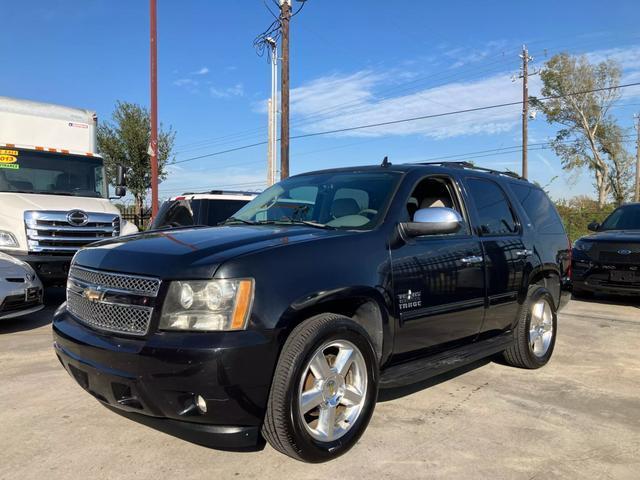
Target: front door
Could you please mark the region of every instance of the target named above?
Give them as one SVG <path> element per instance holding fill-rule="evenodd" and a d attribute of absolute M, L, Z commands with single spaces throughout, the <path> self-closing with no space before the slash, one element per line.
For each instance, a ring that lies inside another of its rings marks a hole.
<path fill-rule="evenodd" d="M 466 225 L 457 234 L 419 237 L 407 239 L 395 246 L 391 251 L 394 298 L 399 321 L 394 350 L 401 357 L 435 352 L 457 344 L 474 341 L 482 322 L 485 297 L 484 261 L 480 239 L 471 232 L 458 194 L 451 178 L 437 176 L 424 179 L 418 183 L 407 203 L 409 217 L 419 208 L 428 208 L 436 206 L 454 208 L 465 218 Z"/>

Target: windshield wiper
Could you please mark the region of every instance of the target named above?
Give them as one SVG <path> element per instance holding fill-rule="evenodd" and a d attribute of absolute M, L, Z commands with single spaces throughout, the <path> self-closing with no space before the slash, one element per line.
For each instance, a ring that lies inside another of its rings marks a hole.
<path fill-rule="evenodd" d="M 224 221 L 219 223 L 218 225 L 220 226 L 229 224 L 233 222 L 237 222 L 249 225 L 258 225 L 259 223 L 235 217 L 229 217 Z"/>
<path fill-rule="evenodd" d="M 304 220 L 298 219 L 300 220 L 292 220 L 291 223 L 294 224 L 302 224 L 316 228 L 335 230 L 337 228 L 326 224 L 312 221 Z"/>

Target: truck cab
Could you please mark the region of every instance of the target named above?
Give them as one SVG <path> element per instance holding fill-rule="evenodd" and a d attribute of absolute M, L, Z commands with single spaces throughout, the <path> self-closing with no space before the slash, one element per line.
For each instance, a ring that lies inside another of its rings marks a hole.
<path fill-rule="evenodd" d="M 122 220 L 118 210 L 108 199 L 108 185 L 102 158 L 96 153 L 96 115 L 90 111 L 60 106 L 0 97 L 0 199 L 2 206 L 0 213 L 0 251 L 29 263 L 46 285 L 65 284 L 70 261 L 78 249 L 92 242 L 138 231 L 135 226 Z"/>

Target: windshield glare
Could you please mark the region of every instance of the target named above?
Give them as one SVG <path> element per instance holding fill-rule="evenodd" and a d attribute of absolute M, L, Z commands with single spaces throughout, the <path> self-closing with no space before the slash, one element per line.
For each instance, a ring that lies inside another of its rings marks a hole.
<path fill-rule="evenodd" d="M 87 197 L 106 197 L 106 184 L 102 159 L 96 158 L 36 151 L 14 150 L 10 156 L 11 162 L 0 162 L 0 192 L 13 192 L 69 195 Z"/>
<path fill-rule="evenodd" d="M 618 208 L 607 217 L 601 226 L 599 230 L 640 230 L 640 205 L 631 205 Z"/>
<path fill-rule="evenodd" d="M 328 173 L 296 176 L 283 181 L 267 189 L 235 214 L 234 218 L 250 222 L 267 222 L 298 223 L 306 221 L 322 224 L 335 228 L 348 229 L 372 229 L 384 214 L 400 176 L 397 172 L 356 173 L 352 172 L 333 172 Z"/>

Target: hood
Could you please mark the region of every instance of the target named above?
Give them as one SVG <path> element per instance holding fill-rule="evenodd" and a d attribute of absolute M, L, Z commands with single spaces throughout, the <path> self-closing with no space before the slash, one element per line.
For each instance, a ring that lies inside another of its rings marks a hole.
<path fill-rule="evenodd" d="M 640 230 L 605 230 L 607 231 L 596 232 L 586 236 L 581 237 L 580 240 L 585 241 L 601 242 L 624 243 L 631 243 L 638 242 L 640 245 Z"/>
<path fill-rule="evenodd" d="M 9 255 L 0 252 L 0 277 L 24 277 L 25 274 L 30 273 L 34 273 L 32 269 L 29 265 L 22 261 Z"/>
<path fill-rule="evenodd" d="M 293 242 L 314 241 L 342 235 L 349 235 L 348 231 L 324 230 L 303 226 L 285 226 L 265 225 L 259 226 L 235 225 L 216 227 L 179 229 L 150 232 L 99 242 L 78 252 L 73 260 L 75 264 L 97 269 L 159 277 L 165 279 L 192 279 L 211 278 L 221 263 L 228 259 L 257 251 L 284 246 Z"/>
<path fill-rule="evenodd" d="M 100 198 L 54 195 L 0 192 L 0 203 L 2 207 L 0 211 L 0 230 L 12 232 L 20 244 L 18 250 L 26 251 L 26 236 L 24 222 L 24 212 L 28 210 L 68 211 L 78 209 L 88 212 L 107 213 L 118 214 L 118 209 L 105 198 Z"/>
<path fill-rule="evenodd" d="M 3 208 L 0 215 L 7 215 L 6 206 L 8 205 L 14 210 L 38 210 L 67 211 L 75 209 L 80 209 L 88 212 L 111 213 L 118 213 L 117 208 L 104 198 L 84 197 L 60 195 L 32 194 L 5 192 L 0 192 L 0 198 L 2 202 Z"/>

